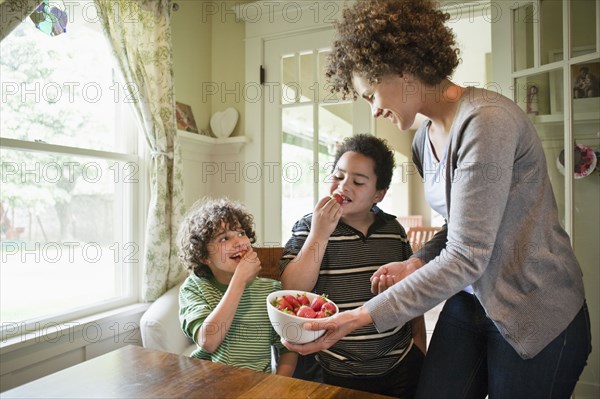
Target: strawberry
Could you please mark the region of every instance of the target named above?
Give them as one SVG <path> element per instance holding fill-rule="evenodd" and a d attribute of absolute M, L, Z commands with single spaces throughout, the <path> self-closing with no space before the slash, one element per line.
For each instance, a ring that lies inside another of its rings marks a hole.
<path fill-rule="evenodd" d="M 316 318 L 325 318 L 330 316 L 330 314 L 326 311 L 322 310 L 318 312 L 317 311 L 315 319 Z"/>
<path fill-rule="evenodd" d="M 304 294 L 297 294 L 297 301 L 302 305 L 310 306 L 310 301 L 307 296 L 305 292 Z"/>
<path fill-rule="evenodd" d="M 275 307 L 280 310 L 285 312 L 289 312 L 288 311 L 293 313 L 294 310 L 291 304 L 284 298 L 278 298 L 275 302 Z"/>
<path fill-rule="evenodd" d="M 293 310 L 296 311 L 301 305 L 297 298 L 290 294 L 284 296 L 284 299 L 291 305 Z"/>
<path fill-rule="evenodd" d="M 336 193 L 332 195 L 332 198 L 336 200 L 340 206 L 343 202 L 343 198 L 340 194 Z"/>
<path fill-rule="evenodd" d="M 321 310 L 325 312 L 329 315 L 327 316 L 332 315 L 336 313 L 336 309 L 335 305 L 331 302 L 327 302 L 322 305 Z"/>
<path fill-rule="evenodd" d="M 306 318 L 315 318 L 317 313 L 310 307 L 305 305 L 302 305 L 298 310 L 296 314 L 296 316 Z"/>
<path fill-rule="evenodd" d="M 316 312 L 320 311 L 322 306 L 326 301 L 326 298 L 322 295 L 320 296 L 315 297 L 311 303 L 310 307 Z"/>

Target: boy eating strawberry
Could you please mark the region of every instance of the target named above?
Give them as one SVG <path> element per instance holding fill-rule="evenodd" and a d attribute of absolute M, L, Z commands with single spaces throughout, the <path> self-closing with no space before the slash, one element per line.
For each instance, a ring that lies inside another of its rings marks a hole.
<path fill-rule="evenodd" d="M 255 241 L 255 232 L 253 228 L 253 218 L 241 204 L 225 199 L 197 201 L 186 214 L 179 231 L 180 257 L 190 273 L 180 289 L 180 319 L 183 332 L 196 343 L 198 348 L 191 356 L 264 372 L 271 372 L 271 346 L 275 346 L 280 354 L 276 374 L 291 376 L 295 368 L 297 355 L 283 347 L 268 318 L 265 299 L 269 293 L 282 289 L 279 281 L 257 277 L 261 263 L 251 246 Z"/>

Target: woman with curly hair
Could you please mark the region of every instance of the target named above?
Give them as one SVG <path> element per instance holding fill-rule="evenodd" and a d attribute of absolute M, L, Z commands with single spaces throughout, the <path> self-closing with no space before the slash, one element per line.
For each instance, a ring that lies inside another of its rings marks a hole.
<path fill-rule="evenodd" d="M 265 299 L 269 293 L 282 289 L 279 281 L 257 277 L 262 264 L 250 245 L 255 242 L 253 218 L 241 204 L 225 199 L 208 199 L 198 201 L 192 206 L 182 221 L 178 235 L 180 257 L 190 274 L 181 287 L 179 296 L 181 325 L 184 333 L 196 343 L 199 348 L 191 355 L 194 357 L 270 373 L 271 369 L 271 348 L 274 344 L 281 354 L 275 373 L 288 376 L 293 374 L 296 365 L 297 355 L 284 349 L 268 318 Z"/>
<path fill-rule="evenodd" d="M 459 61 L 454 35 L 445 24 L 450 17 L 428 0 L 359 0 L 351 7 L 344 10 L 327 69 L 327 75 L 335 91 L 365 99 L 371 106 L 374 117 L 382 116 L 402 130 L 410 129 L 418 112 L 428 118 L 416 133 L 413 143 L 413 160 L 423 179 L 426 198 L 432 208 L 444 216 L 446 223 L 435 237 L 406 261 L 390 263 L 379 268 L 371 278 L 371 291 L 379 294 L 359 308 L 335 315 L 325 323 L 316 321 L 308 327 L 329 330 L 320 340 L 301 346 L 284 342 L 289 349 L 304 354 L 326 349 L 356 329 L 373 323 L 380 333 L 403 324 L 446 300 L 435 329 L 424 364 L 416 396 L 420 398 L 521 398 L 540 397 L 569 398 L 591 351 L 590 326 L 580 267 L 565 231 L 561 226 L 541 143 L 529 118 L 514 102 L 498 93 L 472 87 L 462 87 L 448 80 Z"/>

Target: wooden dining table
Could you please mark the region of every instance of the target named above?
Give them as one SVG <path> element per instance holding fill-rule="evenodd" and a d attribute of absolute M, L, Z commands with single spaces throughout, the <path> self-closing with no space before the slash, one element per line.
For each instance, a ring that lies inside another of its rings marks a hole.
<path fill-rule="evenodd" d="M 136 346 L 127 346 L 4 392 L 0 396 L 4 398 L 200 398 L 205 399 L 216 398 L 274 398 L 278 399 L 291 398 L 357 398 L 372 399 L 388 397 L 356 390 L 249 370 Z"/>

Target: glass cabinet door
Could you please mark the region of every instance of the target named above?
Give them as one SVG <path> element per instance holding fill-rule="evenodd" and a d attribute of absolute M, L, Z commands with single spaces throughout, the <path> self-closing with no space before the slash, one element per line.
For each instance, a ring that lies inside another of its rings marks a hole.
<path fill-rule="evenodd" d="M 569 25 L 570 37 L 570 56 L 577 61 L 570 65 L 569 88 L 572 113 L 571 135 L 572 193 L 571 203 L 572 221 L 572 239 L 575 252 L 583 271 L 587 302 L 589 306 L 592 340 L 598 342 L 600 326 L 598 305 L 600 301 L 600 291 L 598 287 L 600 279 L 600 247 L 597 242 L 600 235 L 600 168 L 597 163 L 600 158 L 600 89 L 599 85 L 600 71 L 600 62 L 597 39 L 600 22 L 598 18 L 598 0 L 572 0 L 568 2 L 570 17 Z M 598 396 L 598 379 L 599 357 L 590 355 L 587 366 L 584 370 L 574 393 L 573 398 Z"/>
<path fill-rule="evenodd" d="M 534 31 L 535 9 L 533 3 L 527 3 L 516 8 L 512 9 L 513 59 L 513 70 L 517 71 L 534 67 Z"/>
<path fill-rule="evenodd" d="M 595 59 L 591 61 L 571 65 L 571 80 L 573 89 L 571 95 L 573 116 L 572 129 L 572 236 L 573 246 L 578 260 L 583 270 L 587 301 L 590 305 L 592 331 L 598 331 L 599 326 L 598 313 L 598 304 L 600 300 L 598 285 L 600 278 L 600 247 L 598 243 L 600 235 L 600 167 L 598 163 L 600 156 L 600 89 L 598 81 L 600 74 L 600 59 Z M 583 381 L 590 380 L 592 375 L 588 367 L 582 376 Z M 592 367 L 598 367 L 598 361 L 596 356 L 596 360 L 591 360 Z M 596 334 L 592 339 L 598 339 Z"/>
<path fill-rule="evenodd" d="M 541 65 L 563 60 L 563 7 L 561 1 L 551 0 L 545 0 L 540 2 L 540 17 L 539 19 L 540 29 Z"/>
<path fill-rule="evenodd" d="M 514 85 L 515 89 L 514 99 L 519 105 L 532 119 L 534 123 L 557 122 L 563 120 L 563 106 L 564 102 L 563 85 L 563 72 L 562 68 L 558 68 L 551 71 L 523 76 L 515 79 Z"/>
<path fill-rule="evenodd" d="M 597 40 L 600 27 L 599 0 L 537 0 L 533 1 L 515 1 L 509 8 L 512 13 L 509 26 L 505 23 L 501 37 L 511 36 L 513 96 L 518 105 L 528 114 L 535 126 L 545 153 L 548 171 L 558 206 L 560 223 L 570 235 L 575 253 L 583 271 L 586 298 L 590 314 L 592 341 L 597 342 L 600 338 L 600 266 L 600 246 L 598 242 L 600 235 L 600 133 L 600 57 Z M 599 357 L 591 355 L 573 394 L 572 398 L 599 397 Z"/>
<path fill-rule="evenodd" d="M 568 4 L 570 8 L 570 32 L 571 44 L 570 42 L 571 57 L 576 57 L 582 55 L 593 53 L 597 51 L 596 34 L 596 9 L 597 5 L 595 0 L 569 0 Z"/>
<path fill-rule="evenodd" d="M 566 228 L 566 197 L 564 173 L 560 172 L 555 166 L 556 161 L 564 151 L 564 130 L 565 132 L 563 105 L 564 101 L 563 86 L 563 71 L 561 67 L 555 70 L 521 77 L 515 79 L 515 101 L 530 117 L 534 124 L 543 146 L 548 166 L 548 170 L 558 207 L 561 225 Z"/>

